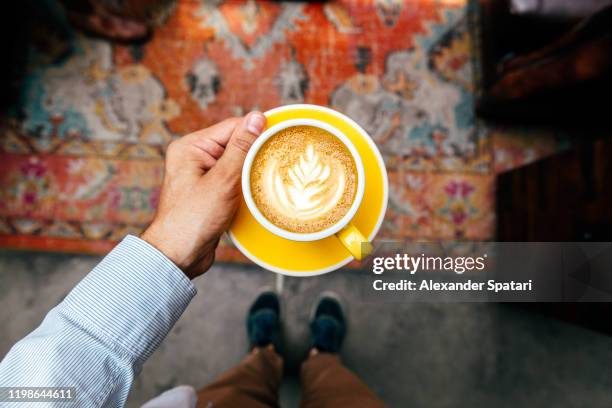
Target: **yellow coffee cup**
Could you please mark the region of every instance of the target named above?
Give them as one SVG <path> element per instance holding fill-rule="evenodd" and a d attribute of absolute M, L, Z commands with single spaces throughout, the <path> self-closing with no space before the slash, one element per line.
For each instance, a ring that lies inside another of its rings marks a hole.
<path fill-rule="evenodd" d="M 286 239 L 296 241 L 317 241 L 335 235 L 355 259 L 360 260 L 371 252 L 372 247 L 368 240 L 351 221 L 355 215 L 362 201 L 365 188 L 365 174 L 362 160 L 355 146 L 344 134 L 334 127 L 326 123 L 312 119 L 292 119 L 277 124 L 269 128 L 260 135 L 250 149 L 245 160 L 242 171 L 242 191 L 247 207 L 257 222 L 273 234 Z M 349 151 L 354 161 L 357 173 L 357 187 L 354 201 L 345 215 L 335 224 L 323 230 L 309 233 L 301 233 L 288 231 L 272 223 L 264 216 L 255 203 L 251 191 L 251 169 L 256 155 L 265 142 L 279 132 L 283 130 L 295 126 L 313 126 L 326 131 L 336 137 Z"/>

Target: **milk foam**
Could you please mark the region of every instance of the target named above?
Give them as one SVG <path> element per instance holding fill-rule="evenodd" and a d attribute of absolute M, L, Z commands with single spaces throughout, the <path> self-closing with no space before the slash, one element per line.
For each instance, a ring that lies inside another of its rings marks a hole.
<path fill-rule="evenodd" d="M 354 162 L 347 148 L 334 136 L 320 129 L 307 126 L 297 126 L 278 133 L 265 143 L 254 159 L 251 176 L 251 184 L 254 201 L 264 216 L 281 228 L 295 232 L 315 232 L 326 228 L 338 222 L 348 211 L 353 202 L 356 190 L 356 170 Z"/>
<path fill-rule="evenodd" d="M 308 221 L 322 216 L 336 206 L 340 200 L 346 184 L 344 171 L 341 166 L 334 166 L 335 176 L 331 177 L 330 165 L 322 162 L 319 153 L 315 149 L 312 144 L 308 144 L 305 154 L 299 157 L 299 162 L 288 168 L 286 176 L 281 174 L 281 170 L 277 159 L 269 160 L 264 171 L 263 188 L 270 202 L 278 204 L 276 210 L 288 217 L 301 221 Z"/>

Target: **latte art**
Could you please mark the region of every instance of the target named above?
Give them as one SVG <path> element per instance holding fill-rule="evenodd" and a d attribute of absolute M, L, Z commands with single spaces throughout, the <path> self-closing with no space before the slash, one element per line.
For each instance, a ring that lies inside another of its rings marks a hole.
<path fill-rule="evenodd" d="M 278 210 L 287 216 L 306 221 L 319 217 L 337 205 L 341 198 L 345 185 L 345 177 L 340 167 L 338 177 L 331 178 L 330 165 L 321 163 L 319 156 L 310 143 L 304 155 L 300 157 L 299 161 L 287 170 L 287 177 L 282 176 L 279 164 L 276 160 L 272 160 L 265 173 L 264 180 L 265 189 L 272 195 L 272 199 L 278 203 Z"/>
<path fill-rule="evenodd" d="M 296 126 L 280 132 L 271 138 L 264 144 L 255 157 L 251 172 L 251 188 L 254 201 L 264 216 L 274 224 L 288 231 L 304 233 L 320 231 L 337 223 L 349 210 L 355 197 L 357 181 L 355 164 L 349 151 L 335 136 L 319 128 L 307 126 Z"/>

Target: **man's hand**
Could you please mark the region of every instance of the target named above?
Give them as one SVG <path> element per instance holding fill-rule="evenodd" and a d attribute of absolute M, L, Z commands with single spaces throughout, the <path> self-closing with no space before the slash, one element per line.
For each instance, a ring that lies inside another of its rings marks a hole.
<path fill-rule="evenodd" d="M 228 227 L 237 209 L 241 192 L 241 173 L 244 160 L 249 149 L 256 138 L 263 130 L 266 120 L 264 115 L 258 112 L 252 112 L 242 118 L 231 118 L 205 129 L 189 134 L 169 144 L 166 155 L 165 172 L 158 209 L 152 223 L 140 237 L 161 251 L 192 279 L 209 269 L 214 260 L 215 250 L 222 234 Z"/>

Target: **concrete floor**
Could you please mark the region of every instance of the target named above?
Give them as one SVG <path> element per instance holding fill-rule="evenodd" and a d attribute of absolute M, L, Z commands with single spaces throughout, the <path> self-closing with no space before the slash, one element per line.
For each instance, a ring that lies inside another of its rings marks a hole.
<path fill-rule="evenodd" d="M 332 289 L 348 299 L 349 333 L 343 352 L 344 362 L 362 378 L 392 407 L 552 407 L 612 407 L 612 338 L 506 306 L 493 304 L 367 303 L 362 301 L 360 280 L 365 276 L 358 271 L 340 271 L 316 278 L 284 278 L 283 289 L 286 340 L 289 348 L 289 377 L 280 390 L 282 407 L 296 407 L 299 400 L 299 385 L 293 373 L 307 348 L 307 321 L 311 304 L 320 291 Z M 195 282 L 199 293 L 161 347 L 146 364 L 142 373 L 135 381 L 127 406 L 134 407 L 170 387 L 179 384 L 203 385 L 241 360 L 247 348 L 243 325 L 245 312 L 260 287 L 277 284 L 276 275 L 251 266 L 220 265 Z M 0 357 L 5 355 L 13 343 L 37 326 L 48 309 L 59 302 L 66 294 L 100 259 L 93 257 L 4 251 L 0 256 Z"/>

